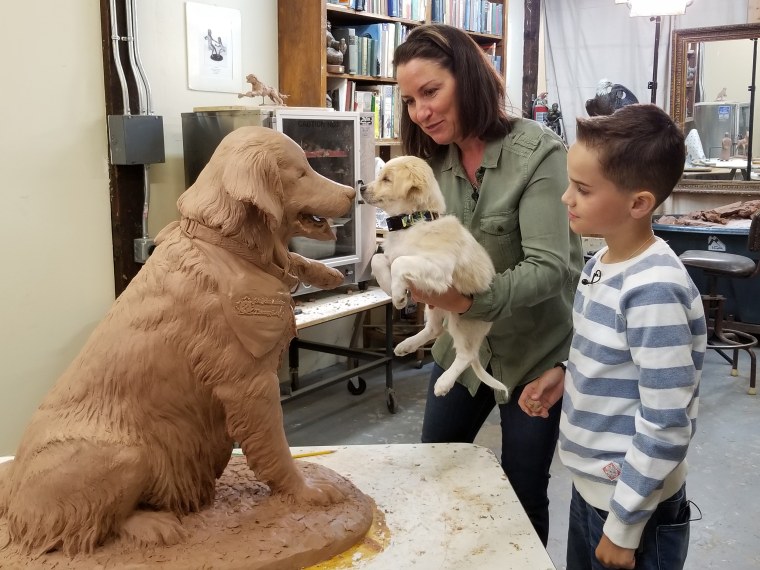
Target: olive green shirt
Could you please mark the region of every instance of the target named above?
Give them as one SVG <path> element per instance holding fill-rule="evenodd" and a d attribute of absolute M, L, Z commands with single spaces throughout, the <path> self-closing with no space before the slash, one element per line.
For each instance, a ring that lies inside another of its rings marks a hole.
<path fill-rule="evenodd" d="M 490 363 L 492 374 L 511 389 L 534 379 L 557 362 L 567 360 L 572 334 L 572 304 L 583 261 L 580 237 L 570 231 L 566 206 L 561 203 L 561 197 L 567 187 L 566 147 L 556 134 L 533 121 L 515 119 L 512 132 L 503 139 L 487 143 L 482 164 L 485 169 L 477 202 L 472 196 L 474 188 L 467 178 L 456 145 L 450 145 L 430 161 L 446 201 L 447 212 L 459 218 L 492 257 L 497 274 L 488 290 L 474 296 L 472 307 L 462 316 L 494 323 L 480 350 L 480 361 L 485 366 Z M 435 362 L 447 369 L 455 358 L 451 337 L 446 333 L 435 342 L 432 351 Z M 480 381 L 469 368 L 458 379 L 474 396 Z"/>

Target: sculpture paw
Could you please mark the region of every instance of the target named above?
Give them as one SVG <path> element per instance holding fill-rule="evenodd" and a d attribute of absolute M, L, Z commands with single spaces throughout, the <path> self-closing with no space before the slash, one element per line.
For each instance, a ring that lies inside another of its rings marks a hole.
<path fill-rule="evenodd" d="M 289 499 L 297 503 L 304 502 L 311 504 L 324 506 L 342 501 L 345 497 L 342 491 L 332 484 L 323 480 L 306 480 L 300 489 L 296 492 L 288 494 Z"/>
<path fill-rule="evenodd" d="M 156 545 L 169 546 L 176 544 L 185 539 L 189 535 L 175 514 L 168 512 L 137 511 L 125 520 L 120 530 L 120 535 L 140 546 L 152 546 Z"/>

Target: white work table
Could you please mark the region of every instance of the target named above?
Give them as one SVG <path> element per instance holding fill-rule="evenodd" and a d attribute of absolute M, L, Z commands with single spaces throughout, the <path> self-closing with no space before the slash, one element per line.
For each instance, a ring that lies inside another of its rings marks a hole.
<path fill-rule="evenodd" d="M 297 331 L 339 318 L 366 311 L 379 306 L 387 305 L 390 301 L 390 297 L 377 286 L 370 286 L 366 290 L 349 292 L 344 288 L 334 292 L 329 291 L 303 295 L 295 298 L 297 313 L 295 318 Z"/>
<path fill-rule="evenodd" d="M 384 544 L 379 553 L 357 546 L 335 559 L 316 565 L 313 569 L 357 568 L 375 570 L 418 568 L 425 570 L 495 569 L 534 570 L 554 570 L 555 567 L 535 532 L 495 456 L 489 449 L 471 444 L 450 443 L 446 444 L 405 444 L 291 448 L 293 455 L 334 448 L 336 453 L 303 458 L 303 460 L 326 466 L 344 476 L 375 501 L 385 521 L 383 537 L 375 537 L 374 542 Z"/>
<path fill-rule="evenodd" d="M 353 394 L 358 395 L 365 391 L 366 383 L 359 374 L 383 366 L 386 374 L 386 404 L 391 414 L 396 412 L 396 403 L 392 377 L 393 345 L 393 310 L 390 297 L 377 286 L 371 286 L 364 290 L 340 288 L 333 291 L 322 291 L 296 297 L 295 314 L 297 331 L 347 316 L 356 315 L 352 337 L 346 347 L 303 340 L 296 338 L 291 341 L 288 353 L 290 380 L 289 390 L 281 396 L 281 401 L 285 402 L 347 379 L 347 389 Z M 309 350 L 347 357 L 352 365 L 351 369 L 301 388 L 299 378 L 299 350 Z M 358 339 L 362 330 L 363 318 L 367 311 L 385 305 L 385 343 L 384 352 L 380 353 L 357 348 Z M 358 360 L 367 361 L 358 365 Z M 357 385 L 352 382 L 352 378 L 356 379 Z"/>

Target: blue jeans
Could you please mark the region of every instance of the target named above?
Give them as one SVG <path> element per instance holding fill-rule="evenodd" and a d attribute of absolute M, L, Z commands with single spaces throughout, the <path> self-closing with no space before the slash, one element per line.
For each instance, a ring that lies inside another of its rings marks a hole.
<path fill-rule="evenodd" d="M 547 545 L 549 525 L 549 501 L 547 491 L 550 476 L 549 471 L 557 441 L 561 402 L 553 406 L 548 419 L 529 417 L 517 405 L 523 387 L 519 387 L 511 392 L 509 403 L 499 406 L 502 436 L 501 465 L 543 545 Z M 434 396 L 433 387 L 436 380 L 445 371 L 435 363 L 431 376 L 428 392 L 421 439 L 423 443 L 463 442 L 471 444 L 496 403 L 492 389 L 482 383 L 473 398 L 462 384 L 456 383 L 449 393 L 442 397 Z"/>
<path fill-rule="evenodd" d="M 658 505 L 644 529 L 640 545 L 635 555 L 636 563 L 635 570 L 679 570 L 683 568 L 688 550 L 690 527 L 690 502 L 686 499 L 685 484 L 678 492 Z M 595 556 L 595 550 L 601 538 L 608 512 L 597 509 L 587 503 L 573 486 L 569 521 L 567 555 L 567 570 L 606 570 Z"/>

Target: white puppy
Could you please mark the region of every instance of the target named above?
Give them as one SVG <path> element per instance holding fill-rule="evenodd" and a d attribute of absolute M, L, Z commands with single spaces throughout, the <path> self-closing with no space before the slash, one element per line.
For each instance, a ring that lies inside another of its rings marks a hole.
<path fill-rule="evenodd" d="M 384 253 L 372 257 L 372 272 L 381 288 L 390 295 L 396 308 L 407 306 L 409 286 L 424 292 L 440 294 L 446 292 L 451 285 L 462 294 L 471 295 L 487 290 L 495 274 L 494 266 L 488 254 L 456 217 L 442 215 L 445 211 L 444 199 L 431 168 L 424 160 L 408 155 L 389 160 L 374 182 L 361 189 L 364 201 L 384 210 L 388 215 L 389 232 L 384 243 Z M 452 337 L 457 356 L 449 369 L 439 377 L 434 388 L 436 396 L 446 395 L 459 377 L 470 365 L 481 381 L 496 390 L 507 392 L 506 386 L 490 375 L 482 366 L 478 358 L 479 349 L 491 327 L 491 323 L 465 318 L 437 307 L 427 307 L 425 327 L 417 334 L 401 342 L 395 349 L 395 355 L 402 356 L 408 354 L 441 335 L 445 325 Z"/>

